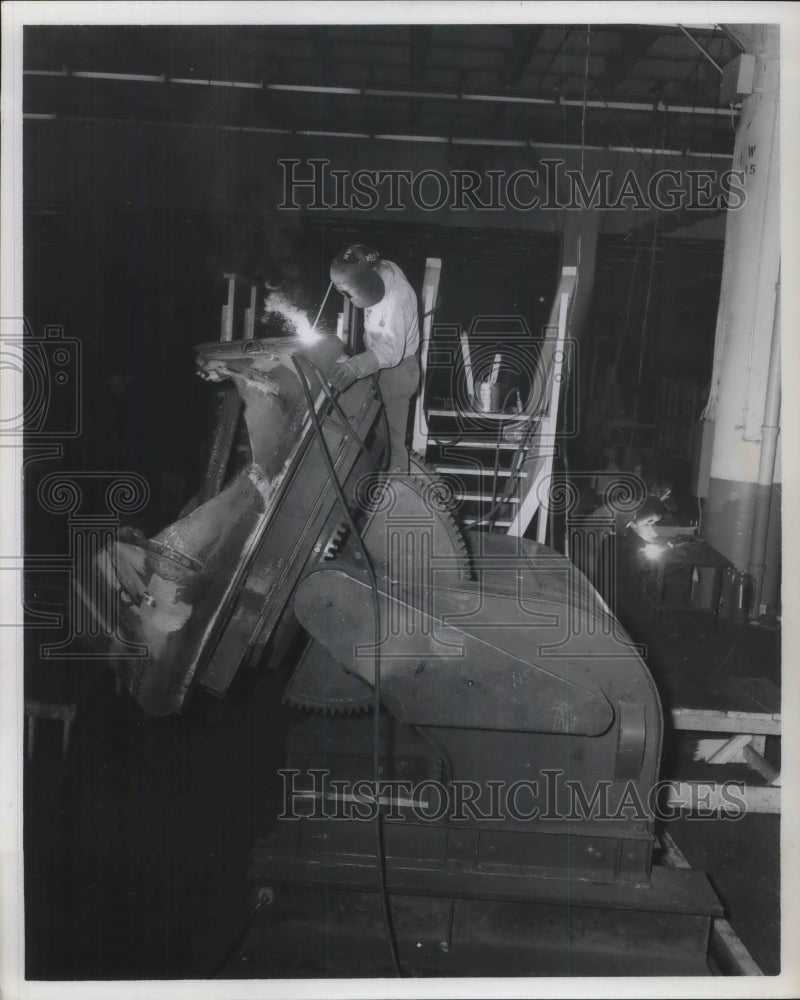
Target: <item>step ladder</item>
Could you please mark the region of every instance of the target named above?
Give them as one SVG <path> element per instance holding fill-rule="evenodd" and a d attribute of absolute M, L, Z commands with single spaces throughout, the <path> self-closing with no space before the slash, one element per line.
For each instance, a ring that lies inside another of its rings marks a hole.
<path fill-rule="evenodd" d="M 533 338 L 523 317 L 495 317 L 498 323 L 516 321 L 525 334 L 504 339 L 497 332 L 488 338 L 495 376 L 498 368 L 497 355 L 523 351 L 535 368 L 528 397 L 515 408 L 500 404 L 494 413 L 475 408 L 475 386 L 472 351 L 479 341 L 478 321 L 484 325 L 493 318 L 475 320 L 466 334 L 454 327 L 437 327 L 434 339 L 431 312 L 441 271 L 441 260 L 428 260 L 423 287 L 424 320 L 421 341 L 421 387 L 416 406 L 413 445 L 450 484 L 463 524 L 523 536 L 536 518 L 536 540 L 546 541 L 551 503 L 553 460 L 558 453 L 559 441 L 570 428 L 559 427 L 560 394 L 572 366 L 573 345 L 568 335 L 577 279 L 576 267 L 563 267 L 542 341 Z M 441 402 L 430 394 L 431 370 L 439 365 L 456 367 L 460 350 L 466 393 L 464 399 Z M 482 359 L 478 348 L 477 373 Z M 483 366 L 489 361 L 484 349 Z"/>

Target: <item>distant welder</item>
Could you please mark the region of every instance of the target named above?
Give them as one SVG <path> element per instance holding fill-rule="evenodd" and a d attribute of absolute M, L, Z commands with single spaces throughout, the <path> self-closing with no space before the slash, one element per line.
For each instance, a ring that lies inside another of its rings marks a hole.
<path fill-rule="evenodd" d="M 410 403 L 418 388 L 420 370 L 418 358 L 419 340 L 419 325 L 417 296 L 399 266 L 391 261 L 383 260 L 375 249 L 359 244 L 349 247 L 336 256 L 331 265 L 330 276 L 336 289 L 349 299 L 353 306 L 364 309 L 364 351 L 337 363 L 330 373 L 331 384 L 342 392 L 357 380 L 379 372 L 378 381 L 386 412 L 390 439 L 390 469 L 404 471 L 408 470 L 408 452 L 406 440 Z"/>

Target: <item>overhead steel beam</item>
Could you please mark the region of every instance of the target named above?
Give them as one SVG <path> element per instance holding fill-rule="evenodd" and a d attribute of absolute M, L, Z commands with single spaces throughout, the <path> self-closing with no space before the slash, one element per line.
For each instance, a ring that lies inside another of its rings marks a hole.
<path fill-rule="evenodd" d="M 503 138 L 368 132 L 247 125 L 222 125 L 212 122 L 118 118 L 107 116 L 58 114 L 45 111 L 23 111 L 23 119 L 28 120 L 118 124 L 240 132 L 350 139 L 358 139 L 473 146 L 521 148 L 562 152 L 568 150 L 601 151 L 636 155 L 647 154 L 676 157 L 731 160 L 733 153 L 685 148 L 657 148 L 575 143 L 530 138 L 510 139 Z"/>
<path fill-rule="evenodd" d="M 730 117 L 730 108 L 707 105 L 690 105 L 672 106 L 663 102 L 589 100 L 585 102 L 581 98 L 567 99 L 559 96 L 551 97 L 504 93 L 474 93 L 457 90 L 449 91 L 414 91 L 406 89 L 361 87 L 344 87 L 281 83 L 266 84 L 266 89 L 303 93 L 326 93 L 370 97 L 484 102 L 504 104 L 532 105 L 566 107 L 581 107 L 596 108 L 611 108 L 616 110 L 640 112 L 661 111 L 684 114 Z"/>
<path fill-rule="evenodd" d="M 89 71 L 60 70 L 25 70 L 23 75 L 30 76 L 99 79 L 110 82 L 138 82 L 154 84 L 190 85 L 232 88 L 230 89 L 281 91 L 297 93 L 426 100 L 462 101 L 575 108 L 581 107 L 610 109 L 634 112 L 667 111 L 673 114 L 731 117 L 731 108 L 708 105 L 671 105 L 668 101 L 596 100 L 568 99 L 561 97 L 485 92 L 415 90 L 396 88 L 291 83 L 217 80 L 201 78 L 171 78 L 167 76 L 146 76 L 132 77 L 128 74 L 96 73 Z"/>

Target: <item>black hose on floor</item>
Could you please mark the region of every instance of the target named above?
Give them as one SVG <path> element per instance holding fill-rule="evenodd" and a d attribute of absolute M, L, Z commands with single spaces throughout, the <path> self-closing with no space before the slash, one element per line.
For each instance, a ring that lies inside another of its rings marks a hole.
<path fill-rule="evenodd" d="M 380 899 L 387 939 L 396 976 L 402 977 L 397 948 L 396 938 L 392 921 L 386 884 L 385 857 L 379 787 L 380 772 L 379 743 L 381 673 L 380 666 L 380 609 L 377 579 L 374 567 L 347 502 L 325 439 L 306 376 L 298 357 L 293 355 L 292 361 L 299 378 L 306 401 L 309 415 L 328 475 L 353 537 L 357 544 L 369 577 L 374 623 L 374 637 L 373 770 L 375 790 L 375 805 L 376 865 L 378 876 Z M 330 399 L 324 377 L 315 364 L 309 361 L 320 379 L 323 387 Z"/>

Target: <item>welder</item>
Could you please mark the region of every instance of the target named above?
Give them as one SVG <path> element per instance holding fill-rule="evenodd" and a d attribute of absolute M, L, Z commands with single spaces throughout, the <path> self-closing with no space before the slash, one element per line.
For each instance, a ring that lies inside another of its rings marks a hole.
<path fill-rule="evenodd" d="M 406 441 L 410 402 L 418 390 L 420 371 L 418 356 L 419 346 L 419 322 L 417 296 L 400 267 L 392 261 L 381 259 L 379 252 L 361 243 L 348 247 L 337 255 L 331 264 L 330 277 L 335 288 L 350 300 L 353 306 L 364 310 L 364 351 L 337 362 L 330 374 L 331 385 L 343 392 L 355 381 L 377 373 L 388 424 L 391 450 L 389 468 L 396 471 L 408 472 L 408 450 Z"/>

